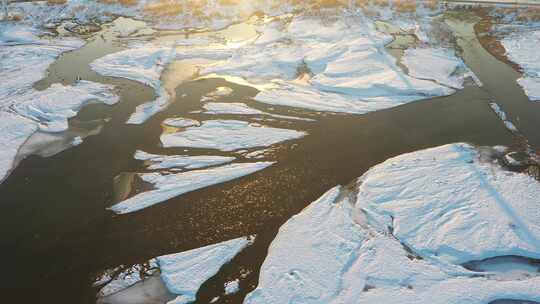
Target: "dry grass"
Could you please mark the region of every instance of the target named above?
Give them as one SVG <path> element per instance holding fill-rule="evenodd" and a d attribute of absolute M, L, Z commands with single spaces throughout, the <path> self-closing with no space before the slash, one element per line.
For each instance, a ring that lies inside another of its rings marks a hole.
<path fill-rule="evenodd" d="M 218 4 L 224 6 L 231 6 L 239 4 L 239 3 L 243 1 L 241 0 L 218 0 Z"/>
<path fill-rule="evenodd" d="M 47 0 L 47 4 L 50 5 L 59 5 L 64 4 L 68 1 L 66 0 Z"/>
<path fill-rule="evenodd" d="M 414 0 L 397 0 L 394 2 L 394 6 L 397 12 L 406 13 L 408 13 L 415 12 L 417 7 L 416 5 L 416 1 Z"/>
<path fill-rule="evenodd" d="M 423 6 L 428 9 L 434 10 L 438 9 L 440 4 L 439 1 L 435 0 L 425 0 L 423 1 L 422 2 Z"/>
<path fill-rule="evenodd" d="M 183 6 L 178 2 L 170 0 L 160 0 L 147 4 L 144 8 L 144 12 L 149 15 L 157 17 L 170 16 L 174 16 L 179 14 L 183 12 Z"/>
<path fill-rule="evenodd" d="M 138 2 L 138 0 L 98 0 L 99 2 L 107 4 L 120 4 L 123 6 L 133 6 L 137 4 Z"/>

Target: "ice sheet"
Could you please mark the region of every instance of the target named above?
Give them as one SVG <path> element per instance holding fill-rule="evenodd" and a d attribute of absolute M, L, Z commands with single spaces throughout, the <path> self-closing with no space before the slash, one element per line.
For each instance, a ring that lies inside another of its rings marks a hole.
<path fill-rule="evenodd" d="M 134 124 L 141 124 L 158 112 L 166 108 L 169 102 L 169 94 L 162 85 L 161 79 L 161 75 L 167 65 L 173 61 L 175 57 L 175 49 L 171 47 L 158 47 L 151 45 L 140 45 L 126 50 L 111 54 L 98 59 L 91 63 L 91 68 L 102 75 L 107 76 L 125 78 L 140 82 L 151 87 L 155 90 L 156 99 L 150 102 L 137 106 L 136 111 L 129 119 L 127 123 Z"/>
<path fill-rule="evenodd" d="M 252 239 L 248 237 L 243 237 L 212 245 L 180 253 L 163 256 L 157 258 L 162 273 L 162 277 L 171 293 L 188 297 L 194 300 L 198 290 L 202 284 L 217 273 L 222 266 L 234 258 L 238 253 L 251 244 Z"/>
<path fill-rule="evenodd" d="M 184 147 L 214 149 L 225 151 L 231 151 L 255 147 L 264 147 L 289 140 L 301 138 L 307 134 L 305 132 L 287 129 L 283 129 L 263 126 L 243 121 L 231 120 L 211 120 L 207 121 L 203 121 L 201 126 L 197 127 L 189 127 L 182 131 L 176 133 L 162 134 L 161 141 L 164 147 Z"/>
<path fill-rule="evenodd" d="M 527 175 L 505 171 L 490 159 L 485 159 L 478 150 L 467 144 L 452 144 L 402 155 L 388 160 L 365 173 L 352 187 L 332 189 L 282 226 L 271 246 L 261 270 L 258 288 L 248 295 L 244 303 L 412 303 L 461 303 L 480 304 L 502 299 L 540 300 L 540 278 L 521 276 L 519 280 L 501 279 L 472 272 L 460 266 L 464 262 L 498 256 L 513 255 L 535 257 L 540 256 L 540 227 L 538 223 L 540 215 L 535 203 L 540 191 L 540 184 Z"/>

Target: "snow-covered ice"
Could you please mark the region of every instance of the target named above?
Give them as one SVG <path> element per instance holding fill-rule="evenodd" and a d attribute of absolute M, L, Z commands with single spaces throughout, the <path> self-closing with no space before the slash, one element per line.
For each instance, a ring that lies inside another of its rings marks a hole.
<path fill-rule="evenodd" d="M 407 68 L 410 75 L 416 78 L 436 81 L 437 83 L 456 89 L 462 89 L 465 78 L 463 74 L 455 74 L 460 70 L 464 71 L 466 67 L 462 60 L 456 57 L 453 51 L 442 48 L 412 48 L 405 50 L 402 62 Z"/>
<path fill-rule="evenodd" d="M 205 102 L 209 101 L 216 100 L 221 97 L 223 97 L 231 95 L 233 93 L 233 89 L 232 89 L 228 87 L 219 87 L 215 90 L 209 93 L 201 98 L 201 102 Z"/>
<path fill-rule="evenodd" d="M 487 303 L 500 299 L 540 300 L 540 277 L 524 277 L 519 280 L 501 280 L 468 270 L 460 265 L 466 262 L 494 257 L 512 255 L 536 258 L 540 257 L 540 213 L 536 205 L 540 192 L 540 183 L 524 174 L 505 171 L 477 149 L 467 144 L 451 144 L 407 154 L 392 158 L 374 167 L 357 180 L 353 189 L 333 188 L 281 227 L 277 236 L 270 246 L 268 255 L 262 267 L 258 287 L 248 295 L 244 303 L 357 303 Z"/>
<path fill-rule="evenodd" d="M 41 130 L 47 132 L 60 132 L 68 129 L 68 119 L 74 117 L 82 107 L 92 101 L 101 102 L 108 105 L 113 105 L 120 99 L 112 91 L 112 86 L 86 81 L 79 81 L 71 86 L 65 86 L 61 84 L 54 84 L 45 90 L 41 91 L 31 90 L 26 93 L 10 97 L 11 106 L 16 112 L 23 116 L 38 122 Z"/>
<path fill-rule="evenodd" d="M 2 147 L 0 150 L 0 181 L 4 180 L 12 169 L 15 163 L 16 157 L 19 149 L 33 133 L 38 130 L 38 125 L 34 122 L 28 119 L 9 112 L 0 111 L 0 146 Z"/>
<path fill-rule="evenodd" d="M 265 115 L 270 116 L 274 118 L 291 120 L 314 121 L 313 119 L 284 115 L 274 114 L 266 112 L 250 107 L 244 103 L 234 102 L 225 103 L 215 102 L 208 102 L 202 107 L 205 109 L 204 114 L 223 115 L 223 114 L 246 115 Z"/>
<path fill-rule="evenodd" d="M 171 127 L 175 127 L 182 128 L 196 126 L 200 126 L 200 125 L 199 121 L 191 119 L 181 118 L 169 118 L 165 120 L 164 119 L 163 124 L 164 124 Z"/>
<path fill-rule="evenodd" d="M 524 76 L 526 77 L 522 77 L 517 80 L 518 84 L 524 89 L 525 93 L 529 98 L 530 100 L 535 101 L 540 101 L 540 76 L 538 77 L 530 77 Z"/>
<path fill-rule="evenodd" d="M 146 161 L 150 163 L 147 168 L 151 170 L 164 169 L 198 169 L 218 165 L 220 165 L 234 161 L 236 157 L 217 156 L 201 155 L 197 156 L 179 155 L 161 155 L 151 154 L 138 150 L 133 157 L 136 159 Z"/>
<path fill-rule="evenodd" d="M 104 297 L 110 295 L 127 288 L 141 281 L 146 277 L 152 275 L 156 270 L 158 266 L 155 259 L 151 259 L 145 266 L 141 265 L 135 265 L 130 268 L 124 270 L 112 277 L 116 269 L 109 270 L 105 272 L 102 276 L 98 278 L 94 284 L 95 286 L 99 286 L 105 284 L 100 290 L 98 294 L 99 297 Z"/>
<path fill-rule="evenodd" d="M 301 138 L 307 134 L 305 132 L 287 129 L 268 127 L 243 121 L 231 120 L 210 120 L 202 122 L 201 126 L 197 127 L 189 127 L 182 131 L 175 133 L 170 133 L 161 135 L 161 141 L 164 147 L 184 147 L 214 149 L 225 151 L 231 151 L 255 147 L 264 147 L 289 140 Z"/>
<path fill-rule="evenodd" d="M 243 250 L 254 242 L 256 236 L 252 236 L 242 237 L 182 252 L 162 256 L 149 260 L 145 269 L 140 265 L 136 265 L 118 274 L 113 273 L 116 269 L 107 271 L 104 275 L 96 280 L 96 286 L 106 283 L 98 293 L 98 303 L 108 303 L 107 298 L 112 303 L 139 303 L 142 299 L 140 289 L 147 292 L 143 296 L 149 298 L 159 298 L 162 294 L 153 295 L 153 292 L 163 293 L 158 287 L 153 290 L 145 290 L 143 286 L 136 286 L 150 280 L 156 280 L 155 273 L 159 274 L 160 281 L 174 298 L 166 303 L 176 304 L 193 302 L 201 285 L 216 274 L 226 264 Z M 114 296 L 121 299 L 132 300 L 127 302 L 115 302 Z"/>
<path fill-rule="evenodd" d="M 508 119 L 506 112 L 503 111 L 500 106 L 496 103 L 493 102 L 489 104 L 491 108 L 503 123 L 508 130 L 515 133 L 519 131 L 518 130 L 516 126 Z"/>
<path fill-rule="evenodd" d="M 454 90 L 431 81 L 411 77 L 403 72 L 396 63 L 394 58 L 386 52 L 384 45 L 392 41 L 392 37 L 377 31 L 372 21 L 359 14 L 325 22 L 315 17 L 295 16 L 288 23 L 279 19 L 260 26 L 258 30 L 261 34 L 255 42 L 246 44 L 231 53 L 228 57 L 201 67 L 201 75 L 210 74 L 220 76 L 237 77 L 256 84 L 272 85 L 272 88 L 263 89 L 254 100 L 270 104 L 300 107 L 320 111 L 344 112 L 359 114 L 391 107 L 417 100 L 452 94 Z M 208 49 L 198 55 L 199 50 L 194 50 L 189 58 L 209 58 L 212 52 Z M 310 73 L 310 78 L 303 82 L 297 82 L 298 72 L 303 69 Z M 446 63 L 461 62 L 449 52 L 446 57 Z M 281 35 L 275 35 L 276 28 L 281 28 Z M 223 50 L 214 50 L 220 52 L 224 54 Z M 189 54 L 182 54 L 185 58 Z M 311 31 L 316 28 L 316 32 Z"/>
<path fill-rule="evenodd" d="M 517 80 L 519 85 L 523 88 L 530 100 L 535 101 L 540 101 L 540 55 L 538 51 L 538 42 L 540 39 L 540 30 L 536 29 L 535 30 L 534 25 L 529 29 L 521 29 L 505 37 L 501 42 L 506 50 L 506 54 L 509 59 L 519 65 L 525 74 Z"/>
<path fill-rule="evenodd" d="M 175 57 L 175 49 L 171 47 L 158 47 L 150 45 L 140 45 L 126 50 L 104 56 L 91 63 L 91 68 L 102 75 L 107 76 L 125 78 L 140 82 L 151 87 L 155 90 L 156 100 L 137 106 L 135 114 L 134 112 L 127 122 L 133 124 L 142 124 L 153 115 L 167 107 L 170 96 L 166 89 L 162 86 L 161 75 L 167 65 L 173 61 Z"/>
<path fill-rule="evenodd" d="M 243 237 L 212 245 L 180 253 L 163 256 L 157 258 L 162 274 L 162 278 L 171 293 L 191 297 L 193 301 L 200 286 L 206 281 L 217 273 L 222 266 L 232 260 L 238 253 L 252 243 L 253 239 L 249 237 Z"/>
<path fill-rule="evenodd" d="M 139 177 L 144 181 L 153 185 L 154 189 L 149 191 L 140 193 L 114 205 L 109 209 L 118 214 L 123 214 L 137 211 L 165 201 L 172 198 L 179 196 L 185 193 L 236 179 L 264 169 L 272 165 L 272 162 L 258 162 L 254 163 L 236 163 L 208 169 L 191 171 L 174 174 L 146 173 L 139 174 Z"/>

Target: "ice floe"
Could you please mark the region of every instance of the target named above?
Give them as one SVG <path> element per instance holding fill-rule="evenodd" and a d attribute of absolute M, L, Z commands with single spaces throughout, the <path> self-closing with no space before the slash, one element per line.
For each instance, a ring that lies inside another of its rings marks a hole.
<path fill-rule="evenodd" d="M 16 156 L 23 144 L 29 140 L 34 133 L 39 130 L 43 132 L 62 132 L 68 130 L 68 119 L 75 116 L 79 109 L 90 102 L 102 102 L 106 104 L 115 104 L 119 98 L 113 94 L 110 86 L 84 81 L 80 81 L 72 86 L 64 86 L 60 84 L 55 84 L 43 91 L 29 89 L 25 92 L 17 91 L 9 97 L 0 109 L 0 130 L 0 141 L 3 145 L 2 152 L 2 159 L 0 166 L 0 180 L 4 179 L 15 164 Z M 81 143 L 78 141 L 73 144 Z"/>
<path fill-rule="evenodd" d="M 61 84 L 54 84 L 44 91 L 31 90 L 27 93 L 11 97 L 12 108 L 21 115 L 38 122 L 41 130 L 47 132 L 60 132 L 68 129 L 68 119 L 75 116 L 82 107 L 92 101 L 101 102 L 108 105 L 115 104 L 120 99 L 112 91 L 112 86 L 86 81 L 79 81 L 71 86 L 65 86 Z"/>
<path fill-rule="evenodd" d="M 264 169 L 272 165 L 272 162 L 257 162 L 255 163 L 236 163 L 208 169 L 191 171 L 173 174 L 149 173 L 142 173 L 138 175 L 143 181 L 153 185 L 154 189 L 149 191 L 140 193 L 114 205 L 108 209 L 118 214 L 123 214 L 137 211 L 165 201 L 191 191 L 233 180 L 253 173 Z"/>
<path fill-rule="evenodd" d="M 512 132 L 518 132 L 518 130 L 516 126 L 508 119 L 506 112 L 503 111 L 500 106 L 496 103 L 493 102 L 489 104 L 491 108 L 499 118 L 504 124 L 507 129 Z"/>
<path fill-rule="evenodd" d="M 173 299 L 166 302 L 176 304 L 193 302 L 201 285 L 216 274 L 222 266 L 229 262 L 244 249 L 253 243 L 255 236 L 248 236 L 234 239 L 182 252 L 161 256 L 151 260 L 147 263 L 150 267 L 145 268 L 140 265 L 136 265 L 112 277 L 112 274 L 107 272 L 104 277 L 98 279 L 98 283 L 109 282 L 103 286 L 98 294 L 98 303 L 139 303 L 146 298 L 161 299 L 168 297 Z M 159 286 L 155 286 L 149 291 L 143 284 L 151 280 L 155 283 L 151 285 L 164 285 L 169 295 L 165 295 Z M 123 302 L 130 298 L 132 302 Z M 141 290 L 146 291 L 141 295 Z"/>
<path fill-rule="evenodd" d="M 224 287 L 225 293 L 225 295 L 229 295 L 234 294 L 238 292 L 240 288 L 239 285 L 239 279 L 235 279 L 237 280 L 230 281 L 225 283 Z"/>
<path fill-rule="evenodd" d="M 190 297 L 194 300 L 199 288 L 203 283 L 216 274 L 222 266 L 230 261 L 242 250 L 252 243 L 253 239 L 249 237 L 244 237 L 180 253 L 163 256 L 157 258 L 162 273 L 162 277 L 166 285 L 171 293 Z"/>
<path fill-rule="evenodd" d="M 200 126 L 200 122 L 196 120 L 183 118 L 179 117 L 180 118 L 169 118 L 163 121 L 163 122 L 166 126 L 173 127 L 182 128 L 196 126 Z"/>
<path fill-rule="evenodd" d="M 203 102 L 214 100 L 219 99 L 217 98 L 228 96 L 232 94 L 233 92 L 233 90 L 231 88 L 227 87 L 219 87 L 215 90 L 202 97 L 201 100 Z"/>
<path fill-rule="evenodd" d="M 15 164 L 16 157 L 20 147 L 25 143 L 27 139 L 31 137 L 38 129 L 38 125 L 34 122 L 28 119 L 9 112 L 0 111 L 0 145 L 3 149 L 0 149 L 0 181 L 4 180 L 12 169 Z"/>
<path fill-rule="evenodd" d="M 117 274 L 113 273 L 118 270 L 114 269 L 106 271 L 103 275 L 98 278 L 94 284 L 96 286 L 105 285 L 100 290 L 98 294 L 99 297 L 105 297 L 127 288 L 143 280 L 146 276 L 150 276 L 157 270 L 158 266 L 155 259 L 151 259 L 146 265 L 135 265 L 130 268 L 124 270 Z"/>
<path fill-rule="evenodd" d="M 250 107 L 243 103 L 233 102 L 226 103 L 212 102 L 208 102 L 202 107 L 205 109 L 204 114 L 222 115 L 223 114 L 246 115 L 265 115 L 280 119 L 295 120 L 310 121 L 314 121 L 313 119 L 284 115 L 274 114 L 266 112 Z"/>
<path fill-rule="evenodd" d="M 148 169 L 152 170 L 163 169 L 198 169 L 218 165 L 220 165 L 234 161 L 237 158 L 233 157 L 200 155 L 198 156 L 176 155 L 161 155 L 151 154 L 138 150 L 135 154 L 134 159 L 143 160 L 149 163 Z"/>
<path fill-rule="evenodd" d="M 540 213 L 536 205 L 540 189 L 540 184 L 527 175 L 505 171 L 491 160 L 482 157 L 482 151 L 466 144 L 451 144 L 394 157 L 368 170 L 351 188 L 335 187 L 281 227 L 277 236 L 270 246 L 268 255 L 261 269 L 258 287 L 248 295 L 244 303 L 390 303 L 486 303 L 502 299 L 540 301 L 540 278 L 521 276 L 519 280 L 502 280 L 461 267 L 463 263 L 495 257 L 511 255 L 535 258 L 540 257 Z"/>
<path fill-rule="evenodd" d="M 162 86 L 161 75 L 165 68 L 175 57 L 175 49 L 171 47 L 158 47 L 146 45 L 141 45 L 100 58 L 91 63 L 91 68 L 102 75 L 107 76 L 125 78 L 140 82 L 151 87 L 156 91 L 156 100 L 137 106 L 136 111 L 129 119 L 127 123 L 134 124 L 142 124 L 153 115 L 167 107 L 170 96 L 166 89 Z"/>
<path fill-rule="evenodd" d="M 506 36 L 501 42 L 506 50 L 506 54 L 509 59 L 519 65 L 525 74 L 517 80 L 519 85 L 522 86 L 531 101 L 540 101 L 540 55 L 538 52 L 538 42 L 540 39 L 540 30 L 530 28 L 532 29 L 520 29 L 517 31 Z"/>
<path fill-rule="evenodd" d="M 307 134 L 305 132 L 287 129 L 268 127 L 243 121 L 233 120 L 210 120 L 202 122 L 201 126 L 195 127 L 189 127 L 182 131 L 174 133 L 161 134 L 161 142 L 164 147 L 184 147 L 214 149 L 225 151 L 231 151 L 255 147 L 264 147 L 289 140 L 301 138 Z"/>
<path fill-rule="evenodd" d="M 462 89 L 465 78 L 463 73 L 466 69 L 466 67 L 462 60 L 455 56 L 454 52 L 450 50 L 441 48 L 412 48 L 405 50 L 402 60 L 403 64 L 407 67 L 410 75 L 416 78 L 432 80 L 440 84 L 456 89 Z M 461 69 L 461 75 L 459 73 Z"/>

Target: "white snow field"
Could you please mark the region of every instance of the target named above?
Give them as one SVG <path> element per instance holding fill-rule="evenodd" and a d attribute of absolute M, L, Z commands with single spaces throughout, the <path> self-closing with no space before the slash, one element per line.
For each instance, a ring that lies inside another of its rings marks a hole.
<path fill-rule="evenodd" d="M 218 165 L 220 165 L 234 161 L 235 157 L 200 155 L 196 156 L 180 155 L 161 155 L 151 154 L 138 150 L 134 156 L 135 159 L 142 160 L 149 163 L 148 168 L 149 170 L 166 169 L 198 169 Z"/>
<path fill-rule="evenodd" d="M 232 151 L 256 147 L 265 147 L 282 142 L 303 137 L 308 134 L 306 132 L 287 129 L 276 128 L 263 126 L 258 124 L 235 120 L 210 120 L 202 122 L 201 126 L 197 126 L 189 127 L 179 132 L 162 134 L 161 139 L 163 147 L 183 147 L 198 148 L 215 149 L 223 151 Z"/>
<path fill-rule="evenodd" d="M 353 189 L 335 187 L 283 225 L 269 249 L 268 255 L 262 267 L 258 287 L 248 295 L 244 303 L 401 303 L 482 304 L 501 299 L 540 301 L 540 276 L 521 276 L 519 280 L 506 279 L 502 280 L 462 268 L 461 263 L 495 257 L 512 255 L 540 259 L 540 211 L 539 207 L 540 183 L 527 175 L 505 171 L 488 156 L 495 150 L 478 149 L 466 144 L 450 144 L 392 158 L 372 168 L 355 182 Z"/>
<path fill-rule="evenodd" d="M 143 270 L 139 264 L 121 273 L 113 280 L 108 273 L 97 281 L 103 282 L 110 281 L 98 292 L 98 302 L 109 303 L 131 303 L 139 301 L 145 297 L 155 298 L 160 296 L 151 294 L 157 291 L 160 292 L 160 288 L 154 288 L 141 297 L 140 292 L 146 281 L 155 280 L 154 274 L 159 272 L 160 276 L 159 284 L 164 286 L 169 294 L 178 297 L 167 303 L 186 303 L 193 302 L 201 285 L 216 274 L 222 266 L 229 262 L 244 249 L 253 243 L 255 236 L 248 236 L 234 239 L 191 250 L 158 257 L 149 261 L 150 271 Z M 123 299 L 131 299 L 132 302 L 122 302 Z"/>
<path fill-rule="evenodd" d="M 523 71 L 524 75 L 516 81 L 522 87 L 531 101 L 540 101 L 540 55 L 538 51 L 538 41 L 540 41 L 540 31 L 534 23 L 529 30 L 529 28 L 521 28 L 515 32 L 510 34 L 500 41 L 506 50 L 506 54 L 509 59 L 519 65 Z"/>
<path fill-rule="evenodd" d="M 138 175 L 143 181 L 153 185 L 154 189 L 149 191 L 140 193 L 116 204 L 109 208 L 109 209 L 118 214 L 124 214 L 134 212 L 151 206 L 192 191 L 233 180 L 259 171 L 271 166 L 274 162 L 257 162 L 253 163 L 239 163 L 226 165 L 209 169 L 197 170 L 173 174 L 149 173 L 142 173 Z"/>
<path fill-rule="evenodd" d="M 171 47 L 158 47 L 145 45 L 141 45 L 100 58 L 91 63 L 91 68 L 102 75 L 107 76 L 125 78 L 140 82 L 151 87 L 156 91 L 156 100 L 137 106 L 136 111 L 127 121 L 131 124 L 142 124 L 149 118 L 156 113 L 166 108 L 169 102 L 169 94 L 162 85 L 161 78 L 162 73 L 167 65 L 174 59 L 175 53 L 175 49 Z"/>

